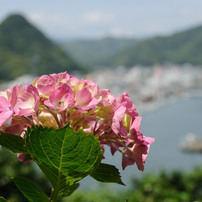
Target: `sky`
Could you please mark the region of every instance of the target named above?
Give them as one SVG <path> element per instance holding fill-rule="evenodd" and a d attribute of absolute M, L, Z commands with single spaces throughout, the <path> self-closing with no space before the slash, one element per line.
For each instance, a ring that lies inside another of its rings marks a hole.
<path fill-rule="evenodd" d="M 67 39 L 90 38 L 98 38 L 107 36 L 124 37 L 137 37 L 135 38 L 149 37 L 159 35 L 169 35 L 175 32 L 191 28 L 195 26 L 202 25 L 202 0 L 104 0 L 100 1 L 96 0 L 71 0 L 33 0 L 0 0 L 0 23 L 9 15 L 15 13 L 19 13 L 25 16 L 29 21 L 40 29 L 44 33 L 52 39 Z"/>

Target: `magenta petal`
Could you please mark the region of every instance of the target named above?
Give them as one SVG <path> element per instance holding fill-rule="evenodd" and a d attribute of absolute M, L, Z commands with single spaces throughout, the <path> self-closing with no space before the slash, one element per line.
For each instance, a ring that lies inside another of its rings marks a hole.
<path fill-rule="evenodd" d="M 60 100 L 62 96 L 60 98 L 59 96 L 61 95 L 60 91 L 56 89 L 57 90 L 52 91 L 50 94 L 49 98 L 49 102 L 50 102 L 52 106 L 57 106 L 59 101 Z"/>
<path fill-rule="evenodd" d="M 125 112 L 126 108 L 122 105 L 121 105 L 115 110 L 113 119 L 112 120 L 112 129 L 114 133 L 118 135 L 120 133 L 121 127 L 121 123 L 119 122 L 121 122 Z"/>
<path fill-rule="evenodd" d="M 63 84 L 55 90 L 50 93 L 49 100 L 45 100 L 44 103 L 47 106 L 51 108 L 63 110 L 67 109 L 69 107 L 75 103 L 73 95 L 73 91 L 72 90 L 68 84 Z"/>
<path fill-rule="evenodd" d="M 136 162 L 135 161 L 132 155 L 132 152 L 128 151 L 125 153 L 123 153 L 122 158 L 122 169 L 124 170 L 127 166 L 132 165 Z"/>
<path fill-rule="evenodd" d="M 26 156 L 26 154 L 18 153 L 17 156 L 19 161 L 23 162 L 25 164 L 29 163 L 31 160 L 24 161 L 24 160 Z"/>
<path fill-rule="evenodd" d="M 110 145 L 110 150 L 112 155 L 114 155 L 117 150 L 113 145 Z"/>
<path fill-rule="evenodd" d="M 49 99 L 53 106 L 58 106 L 58 104 L 62 99 L 64 95 L 72 91 L 68 84 L 63 84 L 55 90 L 51 92 L 50 97 Z"/>
<path fill-rule="evenodd" d="M 30 116 L 36 113 L 35 112 L 32 108 L 27 108 L 25 109 L 20 109 L 18 115 L 19 116 Z"/>
<path fill-rule="evenodd" d="M 90 92 L 87 88 L 83 88 L 82 90 L 78 91 L 77 92 L 75 98 L 76 102 L 76 106 L 77 105 L 81 107 L 86 106 L 91 102 L 92 98 L 92 96 Z"/>
<path fill-rule="evenodd" d="M 5 97 L 1 96 L 0 97 L 0 111 L 5 109 L 5 108 L 9 106 L 9 103 Z"/>
<path fill-rule="evenodd" d="M 135 140 L 135 142 L 139 143 L 143 143 L 144 141 L 142 133 L 140 129 L 140 126 L 142 117 L 141 116 L 137 116 L 139 117 L 136 117 L 132 124 L 130 128 L 131 138 Z"/>
<path fill-rule="evenodd" d="M 135 146 L 134 144 L 133 151 L 133 155 L 136 163 L 139 170 L 143 171 L 144 169 L 144 164 L 146 160 L 149 149 L 149 146 L 145 145 L 137 144 Z"/>
<path fill-rule="evenodd" d="M 144 142 L 148 145 L 154 142 L 155 140 L 155 138 L 148 137 L 144 136 L 143 139 L 144 137 Z"/>
<path fill-rule="evenodd" d="M 138 114 L 136 110 L 136 106 L 133 104 L 131 99 L 129 95 L 127 94 L 129 93 L 125 93 L 121 95 L 120 98 L 121 103 L 125 103 L 126 109 L 126 113 L 131 116 L 133 117 L 138 116 Z"/>
<path fill-rule="evenodd" d="M 88 105 L 89 107 L 93 107 L 99 103 L 101 101 L 95 98 L 92 98 L 92 99 Z"/>
<path fill-rule="evenodd" d="M 27 91 L 28 92 L 32 94 L 32 95 L 39 96 L 39 93 L 37 89 L 36 90 L 36 86 L 35 88 L 31 83 L 29 86 L 28 84 Z"/>
<path fill-rule="evenodd" d="M 17 85 L 12 88 L 12 93 L 10 98 L 11 108 L 12 109 L 13 109 L 17 101 L 18 96 L 19 86 Z"/>
<path fill-rule="evenodd" d="M 54 83 L 52 78 L 47 75 L 43 75 L 43 76 L 36 78 L 33 82 L 33 84 L 42 95 L 47 95 L 45 96 L 49 95 L 52 90 L 54 90 Z"/>
<path fill-rule="evenodd" d="M 12 117 L 13 112 L 9 110 L 5 111 L 1 111 L 0 114 L 0 127 L 8 120 Z"/>

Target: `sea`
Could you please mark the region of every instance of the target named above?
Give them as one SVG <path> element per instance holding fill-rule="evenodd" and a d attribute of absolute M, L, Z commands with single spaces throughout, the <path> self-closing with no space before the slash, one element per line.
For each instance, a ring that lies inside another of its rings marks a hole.
<path fill-rule="evenodd" d="M 113 157 L 106 146 L 105 159 L 101 162 L 115 165 L 119 169 L 122 179 L 126 186 L 111 184 L 110 185 L 114 190 L 127 189 L 131 186 L 131 180 L 135 178 L 141 178 L 148 174 L 156 174 L 162 171 L 171 172 L 175 170 L 186 172 L 193 170 L 196 166 L 202 166 L 202 153 L 188 153 L 181 150 L 179 145 L 181 141 L 186 139 L 187 134 L 194 133 L 198 138 L 202 140 L 202 95 L 192 95 L 188 96 L 184 96 L 173 99 L 162 104 L 154 110 L 139 114 L 142 115 L 141 130 L 144 136 L 155 137 L 155 142 L 151 145 L 149 154 L 145 166 L 144 172 L 138 170 L 136 165 L 128 166 L 124 171 L 121 167 L 121 160 L 122 156 L 118 151 Z M 95 189 L 95 187 L 101 187 L 110 186 L 105 183 L 97 183 L 94 179 L 87 177 L 81 181 L 80 189 Z"/>

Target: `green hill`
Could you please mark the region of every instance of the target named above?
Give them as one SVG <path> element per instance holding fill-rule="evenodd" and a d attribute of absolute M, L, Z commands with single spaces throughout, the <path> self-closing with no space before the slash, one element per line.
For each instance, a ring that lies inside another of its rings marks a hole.
<path fill-rule="evenodd" d="M 71 55 L 71 56 L 82 64 L 91 66 L 100 65 L 105 59 L 110 57 L 126 48 L 127 48 L 132 44 L 130 43 L 134 44 L 136 40 L 134 39 L 121 38 L 105 37 L 106 38 L 98 39 L 84 39 L 68 41 L 60 43 L 60 46 Z"/>
<path fill-rule="evenodd" d="M 103 60 L 103 64 L 113 66 L 124 65 L 130 67 L 138 64 L 147 66 L 148 65 L 159 64 L 163 64 L 167 62 L 178 64 L 190 63 L 194 65 L 202 65 L 202 25 L 194 28 L 174 34 L 170 36 L 164 37 L 156 37 L 141 41 L 135 44 L 129 48 L 125 50 L 120 53 L 115 55 L 105 62 Z"/>
<path fill-rule="evenodd" d="M 0 24 L 0 80 L 4 80 L 13 79 L 23 74 L 27 74 L 32 73 L 39 75 L 53 73 L 57 73 L 63 71 L 72 71 L 80 69 L 79 65 L 70 57 L 57 45 L 50 40 L 41 32 L 37 28 L 32 25 L 21 15 L 16 14 L 8 17 Z"/>

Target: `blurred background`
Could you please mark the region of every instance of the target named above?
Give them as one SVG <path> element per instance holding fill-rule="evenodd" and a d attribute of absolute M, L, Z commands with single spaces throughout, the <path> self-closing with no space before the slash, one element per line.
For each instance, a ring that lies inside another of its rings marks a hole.
<path fill-rule="evenodd" d="M 74 193 L 69 201 L 123 201 L 127 199 L 131 201 L 193 201 L 202 199 L 202 101 L 202 0 L 169 0 L 162 1 L 158 0 L 148 1 L 127 0 L 97 1 L 89 0 L 83 1 L 47 0 L 41 1 L 37 0 L 33 1 L 19 0 L 15 2 L 11 0 L 4 1 L 0 0 L 0 92 L 16 84 L 27 84 L 32 82 L 35 77 L 44 74 L 55 73 L 66 71 L 76 77 L 90 79 L 99 84 L 100 88 L 109 88 L 118 98 L 123 92 L 128 91 L 142 118 L 141 130 L 145 136 L 155 137 L 155 141 L 151 146 L 144 172 L 137 171 L 136 165 L 127 167 L 123 172 L 121 168 L 121 155 L 117 153 L 113 158 L 106 147 L 105 162 L 116 165 L 121 173 L 125 187 L 118 185 L 99 183 L 88 177 L 82 181 L 78 192 Z M 33 164 L 21 165 L 11 153 L 1 149 L 0 154 L 0 194 L 15 201 L 23 201 L 23 198 L 12 183 L 10 177 L 18 175 L 27 176 L 40 184 L 48 194 L 49 185 Z M 8 190 L 14 190 L 7 196 Z"/>

